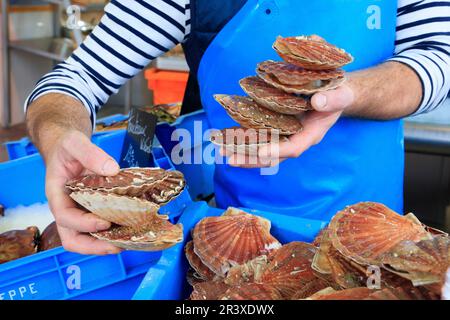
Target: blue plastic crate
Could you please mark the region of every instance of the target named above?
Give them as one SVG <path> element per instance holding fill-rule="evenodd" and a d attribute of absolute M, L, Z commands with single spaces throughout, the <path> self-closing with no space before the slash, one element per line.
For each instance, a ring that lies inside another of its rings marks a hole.
<path fill-rule="evenodd" d="M 201 161 L 201 164 L 194 164 L 194 158 L 199 159 L 203 159 L 203 153 L 210 143 L 209 141 L 204 141 L 203 137 L 206 131 L 211 129 L 204 111 L 202 110 L 179 117 L 173 124 L 163 123 L 157 124 L 156 135 L 161 143 L 170 159 L 170 157 L 174 148 L 179 142 L 181 134 L 176 132 L 177 129 L 183 129 L 190 133 L 191 139 L 186 147 L 182 147 L 180 153 L 184 154 L 189 153 L 190 164 L 174 164 L 175 168 L 183 173 L 190 188 L 190 194 L 193 199 L 199 199 L 214 193 L 213 180 L 215 166 L 212 164 L 207 164 Z M 197 122 L 202 123 L 202 128 L 196 132 L 194 124 Z M 173 136 L 176 141 L 171 141 Z"/>
<path fill-rule="evenodd" d="M 158 270 L 164 269 L 167 262 L 162 258 L 162 252 L 142 252 L 132 251 L 124 252 L 118 255 L 102 256 L 88 256 L 67 252 L 62 248 L 56 248 L 51 250 L 39 253 L 0 265 L 0 299 L 130 299 L 133 295 L 148 270 L 154 268 Z M 44 189 L 45 175 L 45 166 L 39 153 L 18 159 L 0 164 L 0 201 L 6 208 L 32 204 L 46 201 Z M 125 131 L 98 136 L 97 144 L 117 160 L 120 156 L 122 143 L 125 136 Z M 169 215 L 172 221 L 176 221 L 185 208 L 191 201 L 188 191 L 184 191 L 178 198 L 161 208 L 160 212 Z M 161 147 L 154 147 L 154 159 L 156 164 L 165 169 L 172 171 L 173 167 Z M 80 274 L 80 285 L 75 281 Z"/>
<path fill-rule="evenodd" d="M 37 149 L 34 145 L 29 138 L 25 137 L 16 141 L 12 141 L 4 143 L 8 156 L 9 160 L 13 160 L 24 157 L 30 155 L 38 153 Z M 121 114 L 117 114 L 103 118 L 98 119 L 97 123 L 104 123 L 108 125 L 115 122 L 124 120 L 128 118 L 128 116 Z M 103 135 L 107 135 L 112 132 L 119 131 L 123 131 L 126 129 L 120 129 L 120 130 L 100 132 L 95 132 L 92 137 L 93 142 L 95 143 L 97 138 Z"/>
<path fill-rule="evenodd" d="M 186 280 L 186 273 L 188 269 L 188 263 L 184 255 L 184 246 L 186 242 L 190 240 L 190 230 L 204 217 L 221 215 L 224 210 L 209 207 L 203 202 L 195 202 L 187 207 L 178 221 L 183 224 L 185 242 L 163 252 L 161 259 L 156 266 L 148 271 L 133 298 L 139 300 L 175 300 L 186 299 L 191 292 Z M 267 218 L 272 222 L 271 233 L 283 244 L 295 241 L 311 242 L 322 228 L 326 226 L 328 222 L 280 215 L 261 211 L 244 209 L 247 212 Z"/>

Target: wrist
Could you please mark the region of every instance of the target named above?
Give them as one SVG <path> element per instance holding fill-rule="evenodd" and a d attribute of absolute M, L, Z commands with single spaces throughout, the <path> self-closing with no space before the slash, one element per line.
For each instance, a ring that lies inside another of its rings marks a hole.
<path fill-rule="evenodd" d="M 62 139 L 74 132 L 83 134 L 89 138 L 92 132 L 91 122 L 88 112 L 80 102 L 72 97 L 60 94 L 49 94 L 41 97 L 32 103 L 27 110 L 27 125 L 30 137 L 46 161 L 52 152 Z"/>

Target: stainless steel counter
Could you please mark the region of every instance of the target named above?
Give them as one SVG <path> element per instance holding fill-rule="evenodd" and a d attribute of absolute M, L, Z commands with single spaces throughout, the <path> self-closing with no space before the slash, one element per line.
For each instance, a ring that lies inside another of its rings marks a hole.
<path fill-rule="evenodd" d="M 445 156 L 450 156 L 450 125 L 430 124 L 406 121 L 404 126 L 405 142 L 405 148 L 407 152 L 421 153 Z"/>

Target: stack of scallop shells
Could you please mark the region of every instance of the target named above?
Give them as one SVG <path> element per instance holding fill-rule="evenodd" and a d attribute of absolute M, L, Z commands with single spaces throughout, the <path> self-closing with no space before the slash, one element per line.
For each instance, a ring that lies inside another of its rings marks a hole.
<path fill-rule="evenodd" d="M 169 220 L 167 215 L 162 215 L 158 213 L 159 208 L 177 197 L 185 189 L 185 181 L 182 173 L 178 171 L 168 171 L 158 168 L 128 168 L 120 171 L 116 176 L 106 177 L 94 174 L 89 175 L 69 181 L 66 185 L 71 197 L 80 205 L 88 211 L 107 221 L 111 222 L 112 226 L 108 230 L 91 233 L 94 237 L 108 242 L 120 248 L 145 251 L 157 251 L 169 248 L 183 240 L 183 229 L 181 224 L 174 225 Z"/>
<path fill-rule="evenodd" d="M 191 269 L 188 275 L 188 281 L 194 287 L 190 299 L 195 300 L 213 300 L 217 299 L 228 300 L 261 300 L 292 299 L 295 295 L 300 296 L 299 290 L 303 292 L 305 297 L 329 286 L 328 282 L 317 277 L 311 266 L 313 258 L 317 249 L 313 245 L 302 242 L 293 242 L 282 246 L 280 242 L 270 234 L 271 224 L 269 220 L 234 208 L 229 208 L 222 216 L 205 218 L 198 223 L 192 231 L 192 240 L 186 244 L 185 253 Z"/>
<path fill-rule="evenodd" d="M 368 299 L 439 299 L 446 272 L 450 265 L 450 239 L 444 232 L 424 226 L 412 213 L 402 216 L 379 203 L 367 202 L 350 206 L 336 214 L 328 226 L 315 241 L 319 248 L 314 258 L 312 266 L 314 270 L 346 291 L 342 292 L 322 292 L 315 297 L 330 299 L 362 294 Z M 367 281 L 374 281 L 379 274 L 380 292 L 366 291 Z M 381 271 L 378 275 L 374 273 L 375 269 Z"/>
<path fill-rule="evenodd" d="M 293 242 L 283 245 L 270 234 L 270 221 L 230 207 L 222 216 L 205 218 L 198 223 L 192 231 L 192 241 L 188 242 L 185 248 L 186 257 L 191 268 L 188 274 L 188 282 L 194 287 L 189 299 L 196 300 L 285 300 L 293 299 L 336 300 L 408 300 L 439 299 L 446 271 L 450 263 L 450 241 L 446 233 L 424 226 L 411 214 L 401 216 L 383 205 L 367 202 L 350 206 L 337 213 L 326 229 L 322 230 L 312 244 L 301 242 Z M 379 282 L 372 283 L 373 270 L 379 270 Z"/>
<path fill-rule="evenodd" d="M 289 136 L 299 132 L 303 129 L 299 119 L 305 112 L 312 110 L 310 99 L 312 95 L 318 92 L 334 89 L 341 85 L 345 80 L 345 74 L 341 67 L 353 61 L 352 55 L 314 35 L 296 37 L 278 38 L 272 47 L 284 61 L 274 61 L 270 60 L 259 63 L 256 70 L 257 76 L 246 77 L 240 81 L 241 88 L 247 93 L 248 97 L 232 95 L 216 94 L 215 98 L 225 109 L 232 119 L 242 126 L 244 130 L 239 130 L 235 127 L 214 132 L 211 136 L 211 141 L 215 144 L 226 149 L 234 151 L 239 150 L 239 147 L 244 147 L 243 152 L 250 150 L 271 142 L 275 134 L 281 139 L 285 139 Z"/>

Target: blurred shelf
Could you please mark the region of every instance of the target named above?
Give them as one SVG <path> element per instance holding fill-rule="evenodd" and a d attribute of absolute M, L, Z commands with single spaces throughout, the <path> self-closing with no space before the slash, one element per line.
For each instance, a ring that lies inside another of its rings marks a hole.
<path fill-rule="evenodd" d="M 72 40 L 65 38 L 54 38 L 51 37 L 47 38 L 40 38 L 36 39 L 20 40 L 10 41 L 9 46 L 10 48 L 23 51 L 56 61 L 62 61 L 69 57 L 74 49 L 74 44 Z"/>

